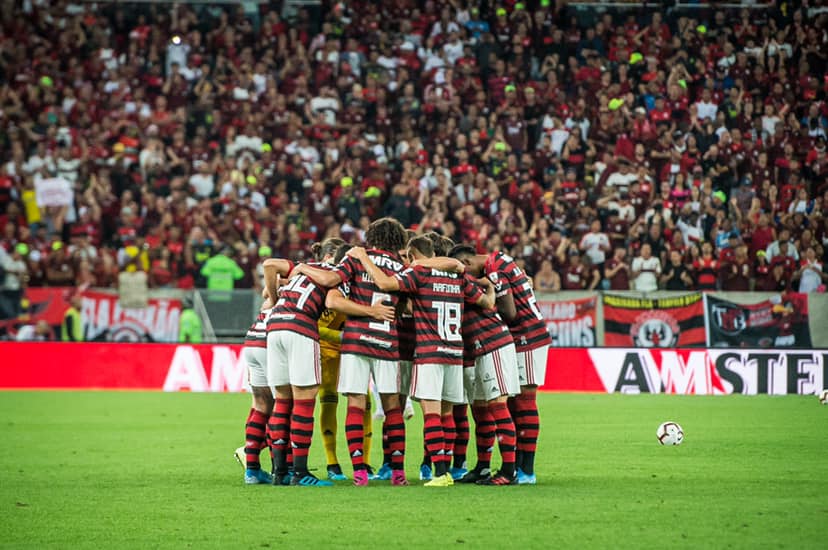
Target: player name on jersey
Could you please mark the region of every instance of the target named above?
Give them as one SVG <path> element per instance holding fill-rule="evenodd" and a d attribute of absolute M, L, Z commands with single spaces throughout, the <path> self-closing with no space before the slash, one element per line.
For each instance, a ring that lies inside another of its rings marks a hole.
<path fill-rule="evenodd" d="M 341 353 L 360 355 L 385 360 L 399 360 L 397 323 L 376 321 L 368 317 L 348 317 L 342 335 Z M 347 255 L 333 270 L 340 278 L 342 282 L 339 290 L 357 304 L 370 306 L 379 302 L 395 307 L 399 299 L 396 293 L 388 293 L 380 290 L 365 272 L 360 262 Z M 395 254 L 370 248 L 367 252 L 370 259 L 387 275 L 392 276 L 406 268 Z"/>
<path fill-rule="evenodd" d="M 414 362 L 418 364 L 438 364 L 461 365 L 463 360 L 462 326 L 464 303 L 474 304 L 483 294 L 481 289 L 469 278 L 453 273 L 419 267 L 412 267 L 397 275 L 401 291 L 411 294 L 412 307 L 416 337 Z"/>

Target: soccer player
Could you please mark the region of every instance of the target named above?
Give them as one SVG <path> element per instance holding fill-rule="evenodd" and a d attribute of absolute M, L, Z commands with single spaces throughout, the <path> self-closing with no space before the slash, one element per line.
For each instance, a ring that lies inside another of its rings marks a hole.
<path fill-rule="evenodd" d="M 430 487 L 443 487 L 453 485 L 453 479 L 448 472 L 454 441 L 454 423 L 452 411 L 454 405 L 463 402 L 463 381 L 462 364 L 463 346 L 461 327 L 464 303 L 476 304 L 482 307 L 494 307 L 494 288 L 485 293 L 469 279 L 460 274 L 414 265 L 402 272 L 389 276 L 376 266 L 363 248 L 352 248 L 348 255 L 358 259 L 378 287 L 386 291 L 401 291 L 410 294 L 416 333 L 415 357 L 411 377 L 411 396 L 420 402 L 424 417 L 424 436 L 435 470 L 433 479 L 424 485 Z M 433 257 L 433 244 L 427 237 L 418 237 L 409 241 L 409 252 L 415 260 Z"/>
<path fill-rule="evenodd" d="M 275 401 L 270 426 L 274 472 L 273 484 L 283 484 L 287 473 L 287 447 L 291 447 L 294 471 L 289 484 L 301 486 L 331 486 L 331 481 L 319 479 L 308 471 L 307 459 L 313 432 L 315 402 L 321 377 L 318 321 L 323 311 L 327 290 L 299 272 L 303 264 L 296 266 L 284 260 L 267 260 L 264 264 L 266 286 L 270 295 L 279 295 L 267 321 L 267 372 L 268 384 L 275 389 Z M 358 308 L 362 314 L 378 319 L 394 318 L 393 308 L 370 307 Z M 277 275 L 286 276 L 296 272 L 287 285 L 277 290 Z M 327 270 L 333 267 L 329 264 L 314 264 L 317 268 Z"/>
<path fill-rule="evenodd" d="M 475 420 L 478 460 L 477 465 L 460 479 L 460 483 L 477 483 L 483 485 L 516 485 L 515 455 L 516 435 L 515 426 L 507 406 L 507 399 L 520 393 L 520 384 L 517 366 L 517 358 L 512 335 L 497 311 L 473 306 L 465 308 L 463 320 L 464 362 L 471 362 L 471 369 L 464 369 L 466 388 Z M 491 475 L 490 460 L 496 434 L 503 463 L 497 474 Z M 462 251 L 462 246 L 449 252 Z M 488 278 L 481 279 L 492 284 Z"/>
<path fill-rule="evenodd" d="M 485 256 L 477 254 L 472 246 L 459 245 L 451 251 L 451 256 L 462 261 L 471 275 L 476 277 L 487 276 L 495 286 L 498 310 L 512 333 L 517 353 L 521 393 L 514 398 L 513 418 L 517 429 L 517 444 L 516 465 L 519 484 L 535 484 L 534 462 L 539 430 L 539 421 L 536 398 L 537 386 L 544 383 L 548 348 L 551 343 L 551 338 L 538 308 L 531 284 L 523 271 L 517 266 L 512 258 L 498 251 Z"/>
<path fill-rule="evenodd" d="M 345 308 L 357 305 L 367 307 L 381 303 L 394 308 L 398 305 L 398 296 L 379 289 L 356 260 L 347 255 L 340 264 L 330 271 L 303 265 L 297 267 L 298 272 L 307 275 L 323 286 L 333 286 L 340 282 L 341 286 L 328 292 L 326 303 L 328 307 L 349 315 L 342 336 L 339 389 L 348 398 L 348 411 L 346 419 L 346 433 L 354 474 L 354 485 L 368 486 L 368 475 L 365 459 L 363 420 L 371 375 L 376 384 L 385 413 L 385 427 L 391 452 L 392 485 L 408 485 L 404 471 L 405 427 L 400 399 L 397 325 L 393 319 L 381 322 L 362 314 L 353 314 Z M 397 252 L 405 246 L 405 230 L 399 222 L 391 218 L 382 218 L 371 223 L 366 231 L 365 238 L 369 257 L 389 275 L 400 272 L 405 268 Z"/>
<path fill-rule="evenodd" d="M 453 413 L 456 431 L 455 445 L 454 449 L 453 458 L 454 463 L 450 470 L 453 480 L 459 480 L 468 472 L 467 467 L 467 449 L 470 433 L 468 413 L 468 403 L 464 403 L 454 406 Z M 433 242 L 435 256 L 448 257 L 450 251 L 455 245 L 454 241 L 447 237 L 433 231 L 423 234 Z"/>
<path fill-rule="evenodd" d="M 245 484 L 272 483 L 272 476 L 262 470 L 259 457 L 261 449 L 267 446 L 266 435 L 267 420 L 273 408 L 274 401 L 272 391 L 268 385 L 266 371 L 266 317 L 274 304 L 265 288 L 262 293 L 264 300 L 261 310 L 252 326 L 247 331 L 244 342 L 243 355 L 248 367 L 248 379 L 252 393 L 252 405 L 245 424 L 245 445 L 235 451 L 235 457 L 245 468 Z"/>
<path fill-rule="evenodd" d="M 343 313 L 330 309 L 325 309 L 318 323 L 320 339 L 321 367 L 321 382 L 319 390 L 320 414 L 320 428 L 327 460 L 327 475 L 329 480 L 336 481 L 347 480 L 338 461 L 337 454 L 337 409 L 339 399 L 337 389 L 339 374 L 341 337 L 346 317 Z M 312 251 L 317 262 L 332 264 L 338 263 L 350 247 L 340 238 L 329 238 L 312 246 Z M 365 437 L 364 447 L 366 456 L 370 456 L 370 448 L 372 436 L 372 420 L 370 412 L 370 402 L 367 403 L 363 421 Z"/>

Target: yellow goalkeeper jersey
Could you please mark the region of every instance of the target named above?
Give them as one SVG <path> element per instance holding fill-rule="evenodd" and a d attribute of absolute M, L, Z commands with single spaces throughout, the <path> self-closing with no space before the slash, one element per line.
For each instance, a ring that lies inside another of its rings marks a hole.
<path fill-rule="evenodd" d="M 340 351 L 341 332 L 347 317 L 345 315 L 330 309 L 326 309 L 318 321 L 320 340 L 321 359 L 325 360 L 338 358 Z"/>

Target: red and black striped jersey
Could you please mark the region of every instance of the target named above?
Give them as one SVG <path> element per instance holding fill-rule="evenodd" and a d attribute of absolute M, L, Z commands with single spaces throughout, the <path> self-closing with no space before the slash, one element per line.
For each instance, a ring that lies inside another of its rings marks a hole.
<path fill-rule="evenodd" d="M 342 337 L 341 353 L 360 355 L 378 359 L 395 361 L 399 359 L 397 323 L 377 321 L 369 317 L 349 317 L 345 324 Z M 395 307 L 399 300 L 398 294 L 380 291 L 359 261 L 347 255 L 333 270 L 340 277 L 342 284 L 339 288 L 341 293 L 357 304 L 369 306 L 379 302 Z M 405 266 L 396 254 L 370 248 L 367 252 L 370 259 L 387 275 L 391 276 L 404 270 Z"/>
<path fill-rule="evenodd" d="M 250 347 L 266 347 L 267 333 L 267 317 L 270 310 L 262 310 L 257 316 L 256 320 L 248 330 L 245 336 L 244 345 Z"/>
<path fill-rule="evenodd" d="M 397 320 L 397 326 L 399 342 L 399 360 L 413 362 L 414 358 L 416 339 L 414 316 L 406 312 L 401 315 Z"/>
<path fill-rule="evenodd" d="M 462 334 L 464 345 L 464 365 L 469 366 L 475 365 L 473 361 L 477 358 L 513 343 L 513 337 L 508 327 L 495 309 L 485 309 L 475 305 L 470 305 L 465 308 L 463 317 Z M 475 281 L 470 276 L 466 275 L 468 279 Z"/>
<path fill-rule="evenodd" d="M 461 365 L 463 361 L 463 346 L 462 327 L 464 303 L 474 304 L 484 295 L 480 287 L 471 279 L 458 274 L 420 267 L 412 267 L 396 275 L 401 291 L 411 294 L 412 306 L 416 337 L 415 354 L 414 363 L 419 364 L 440 364 Z"/>
<path fill-rule="evenodd" d="M 551 338 L 541 313 L 537 305 L 535 296 L 531 285 L 525 274 L 511 257 L 500 252 L 493 252 L 486 260 L 484 271 L 495 286 L 496 296 L 499 298 L 511 292 L 514 300 L 516 311 L 516 318 L 507 324 L 512 334 L 518 352 L 533 350 L 545 345 L 551 345 Z"/>
<path fill-rule="evenodd" d="M 319 337 L 318 326 L 318 321 L 325 309 L 325 300 L 327 293 L 327 289 L 316 285 L 311 279 L 304 275 L 300 275 L 290 279 L 287 285 L 281 287 L 278 301 L 270 312 L 267 322 L 267 331 L 284 330 L 300 334 L 318 341 Z M 331 265 L 323 263 L 309 263 L 308 265 L 322 269 L 332 269 Z"/>

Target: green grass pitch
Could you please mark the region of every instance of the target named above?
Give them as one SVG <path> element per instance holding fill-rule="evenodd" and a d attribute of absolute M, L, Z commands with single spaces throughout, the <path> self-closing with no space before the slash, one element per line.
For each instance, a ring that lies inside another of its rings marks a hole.
<path fill-rule="evenodd" d="M 557 547 L 824 548 L 828 523 L 828 407 L 819 406 L 816 397 L 700 397 L 545 394 L 539 397 L 542 423 L 537 486 L 422 488 L 418 480 L 407 488 L 390 487 L 388 482 L 374 482 L 366 489 L 352 487 L 349 481 L 331 489 L 242 485 L 242 471 L 230 455 L 241 442 L 250 397 L 244 394 L 11 392 L 0 395 L 0 546 L 44 548 L 160 547 L 285 548 L 350 547 L 384 548 L 465 547 L 553 548 Z M 407 423 L 409 479 L 416 481 L 422 440 L 419 415 Z M 686 442 L 677 448 L 657 445 L 655 427 L 667 419 L 683 425 Z M 311 464 L 325 468 L 320 438 L 315 438 Z M 371 459 L 376 465 L 380 451 L 378 438 Z M 346 448 L 340 444 L 340 459 L 347 464 Z"/>

